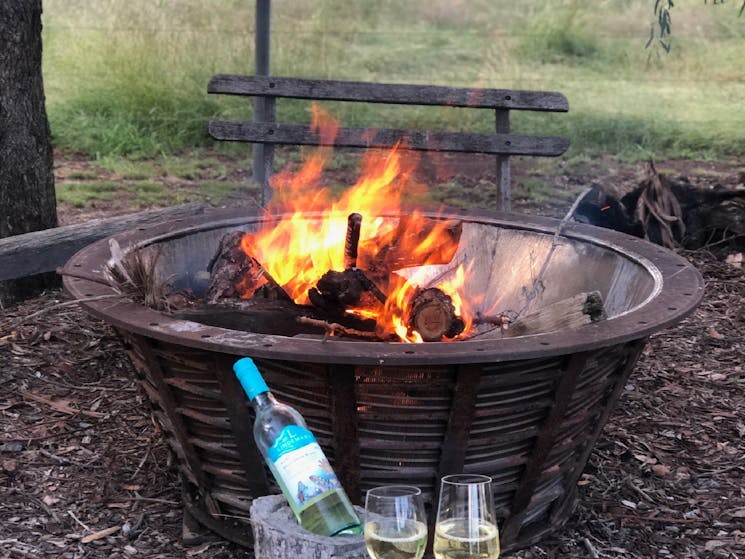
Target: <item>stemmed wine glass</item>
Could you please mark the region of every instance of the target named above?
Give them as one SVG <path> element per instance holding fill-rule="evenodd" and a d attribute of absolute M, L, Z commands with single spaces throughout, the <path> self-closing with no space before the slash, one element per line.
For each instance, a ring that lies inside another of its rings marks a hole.
<path fill-rule="evenodd" d="M 364 536 L 366 548 L 372 559 L 421 559 L 424 553 L 427 539 L 427 527 L 421 491 L 418 487 L 403 485 L 392 485 L 373 488 L 367 492 L 365 507 Z"/>
<path fill-rule="evenodd" d="M 500 553 L 499 534 L 495 517 L 491 478 L 487 476 L 471 474 L 456 474 L 442 477 L 434 537 L 434 554 L 437 559 L 497 559 Z"/>

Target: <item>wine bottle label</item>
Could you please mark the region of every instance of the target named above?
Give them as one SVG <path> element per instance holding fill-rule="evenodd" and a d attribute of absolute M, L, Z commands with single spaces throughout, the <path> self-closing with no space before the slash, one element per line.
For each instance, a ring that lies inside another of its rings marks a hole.
<path fill-rule="evenodd" d="M 292 508 L 296 510 L 301 510 L 327 493 L 340 489 L 341 486 L 328 461 L 312 433 L 303 427 L 295 425 L 290 425 L 283 428 L 281 432 L 267 452 L 276 472 L 282 481 Z"/>

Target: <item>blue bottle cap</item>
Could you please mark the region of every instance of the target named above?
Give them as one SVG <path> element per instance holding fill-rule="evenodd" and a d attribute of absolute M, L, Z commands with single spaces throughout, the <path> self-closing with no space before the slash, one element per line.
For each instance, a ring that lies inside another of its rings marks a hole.
<path fill-rule="evenodd" d="M 253 400 L 259 394 L 270 391 L 261 374 L 252 359 L 246 357 L 240 359 L 233 365 L 233 369 L 240 383 L 250 400 Z"/>

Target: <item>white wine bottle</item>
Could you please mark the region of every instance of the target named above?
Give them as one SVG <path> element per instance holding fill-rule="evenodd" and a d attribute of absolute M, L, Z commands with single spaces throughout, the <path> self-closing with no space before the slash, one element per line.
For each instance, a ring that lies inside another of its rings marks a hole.
<path fill-rule="evenodd" d="M 362 534 L 362 526 L 349 499 L 340 484 L 320 446 L 299 412 L 290 406 L 278 402 L 269 389 L 253 361 L 249 358 L 242 358 L 234 364 L 234 372 L 252 404 L 256 414 L 253 431 L 256 443 L 300 524 L 305 529 L 316 534 L 327 536 Z"/>

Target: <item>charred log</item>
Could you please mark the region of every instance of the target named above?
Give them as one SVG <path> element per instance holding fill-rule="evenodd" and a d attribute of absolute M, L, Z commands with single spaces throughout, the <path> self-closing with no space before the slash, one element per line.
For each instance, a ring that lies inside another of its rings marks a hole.
<path fill-rule="evenodd" d="M 456 315 L 455 310 L 451 297 L 437 288 L 418 289 L 411 300 L 410 310 L 407 322 L 409 329 L 419 333 L 424 341 L 440 341 L 444 338 L 453 338 L 463 332 L 465 325 L 462 319 Z"/>
<path fill-rule="evenodd" d="M 207 304 L 215 304 L 225 299 L 233 299 L 255 297 L 273 300 L 281 300 L 290 301 L 291 299 L 255 258 L 244 251 L 241 245 L 241 241 L 245 233 L 240 231 L 234 231 L 223 236 L 216 252 L 209 264 L 210 283 L 205 296 Z"/>
<path fill-rule="evenodd" d="M 328 271 L 320 278 L 316 285 L 307 292 L 311 303 L 316 307 L 332 311 L 342 312 L 346 309 L 356 307 L 373 308 L 385 302 L 385 296 L 370 279 L 366 277 L 364 272 L 356 268 L 352 268 L 342 271 Z"/>
<path fill-rule="evenodd" d="M 583 194 L 572 217 L 577 222 L 589 224 L 618 231 L 639 237 L 644 237 L 644 231 L 641 225 L 616 195 L 609 190 L 598 184 L 594 184 L 587 192 Z"/>
<path fill-rule="evenodd" d="M 346 269 L 355 268 L 357 267 L 358 248 L 361 230 L 362 216 L 358 213 L 353 213 L 348 216 L 347 232 L 345 240 L 344 255 L 344 264 Z"/>
<path fill-rule="evenodd" d="M 614 192 L 612 186 L 594 185 L 578 204 L 573 216 L 575 220 L 632 234 L 670 248 L 681 246 L 688 249 L 696 249 L 713 242 L 745 237 L 745 190 L 720 187 L 709 189 L 696 187 L 685 177 L 671 178 L 657 171 L 651 161 L 647 167 L 647 177 L 628 193 Z"/>

